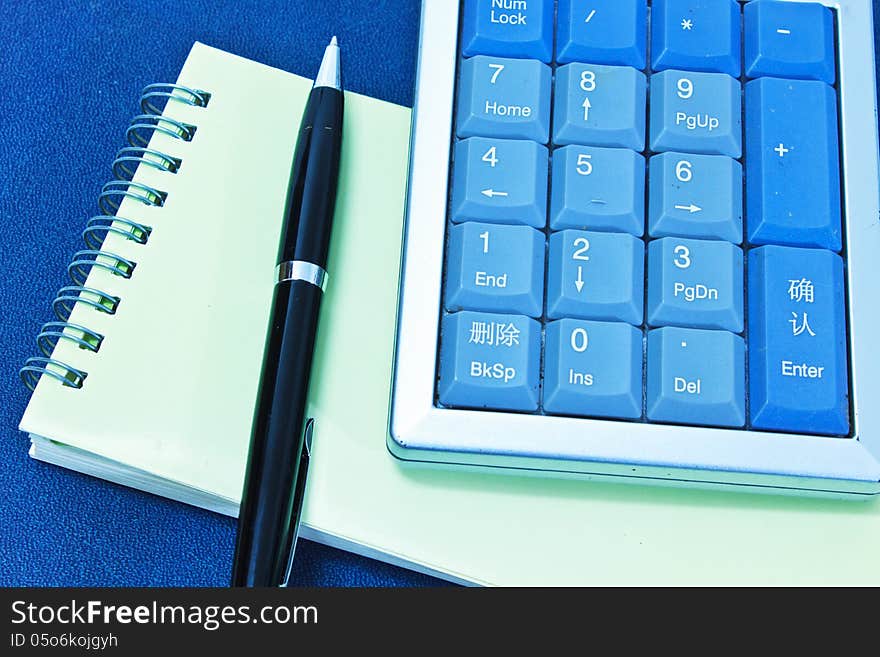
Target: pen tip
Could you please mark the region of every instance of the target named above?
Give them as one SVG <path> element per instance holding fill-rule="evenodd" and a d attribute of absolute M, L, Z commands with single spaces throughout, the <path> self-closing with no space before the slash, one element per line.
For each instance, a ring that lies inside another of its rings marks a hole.
<path fill-rule="evenodd" d="M 341 73 L 341 55 L 336 36 L 334 35 L 329 44 L 326 48 L 322 60 L 319 71 L 314 83 L 314 87 L 328 87 L 340 90 L 342 89 Z"/>

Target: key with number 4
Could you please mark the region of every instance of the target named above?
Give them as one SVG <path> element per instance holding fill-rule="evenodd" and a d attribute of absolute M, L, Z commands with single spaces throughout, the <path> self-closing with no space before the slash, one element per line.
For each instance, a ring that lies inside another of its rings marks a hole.
<path fill-rule="evenodd" d="M 545 147 L 530 141 L 491 139 L 473 137 L 456 143 L 452 188 L 451 213 L 453 222 L 478 221 L 493 223 L 520 223 L 543 229 L 546 222 L 548 155 Z"/>

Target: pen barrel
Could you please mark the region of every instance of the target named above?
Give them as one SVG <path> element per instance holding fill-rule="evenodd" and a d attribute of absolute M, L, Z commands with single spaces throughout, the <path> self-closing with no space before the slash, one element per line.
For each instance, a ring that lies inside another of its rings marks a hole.
<path fill-rule="evenodd" d="M 305 412 L 322 291 L 319 287 L 305 281 L 283 281 L 275 285 L 272 310 L 253 421 L 249 456 L 242 499 L 232 581 L 233 586 L 278 586 L 286 574 L 289 549 L 302 502 L 302 495 L 293 494 L 305 472 L 299 472 L 303 459 Z"/>
<path fill-rule="evenodd" d="M 341 153 L 344 103 L 343 93 L 339 90 L 326 87 L 316 87 L 311 92 L 304 113 L 293 161 L 284 214 L 285 222 L 279 252 L 278 262 L 299 260 L 313 263 L 326 268 L 330 231 L 325 223 L 331 221 L 335 210 Z"/>

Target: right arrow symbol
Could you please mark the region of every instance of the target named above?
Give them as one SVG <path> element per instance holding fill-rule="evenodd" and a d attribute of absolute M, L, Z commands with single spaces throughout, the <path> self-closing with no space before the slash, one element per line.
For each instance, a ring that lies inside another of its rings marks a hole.
<path fill-rule="evenodd" d="M 578 294 L 582 291 L 584 284 L 582 266 L 578 266 L 578 275 L 575 284 Z"/>
<path fill-rule="evenodd" d="M 695 213 L 700 211 L 703 209 L 693 204 L 688 205 L 675 205 L 674 208 L 680 210 L 687 211 L 691 213 Z"/>

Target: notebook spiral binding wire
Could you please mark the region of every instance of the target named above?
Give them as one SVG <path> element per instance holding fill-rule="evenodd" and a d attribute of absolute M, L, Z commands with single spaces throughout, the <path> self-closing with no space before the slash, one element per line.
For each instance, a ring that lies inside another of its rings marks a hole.
<path fill-rule="evenodd" d="M 137 262 L 102 249 L 104 238 L 112 232 L 140 245 L 148 243 L 153 228 L 115 214 L 126 197 L 154 207 L 162 207 L 168 196 L 166 192 L 132 180 L 138 166 L 144 166 L 175 175 L 182 165 L 182 159 L 149 148 L 150 137 L 157 132 L 187 142 L 193 140 L 197 126 L 163 116 L 164 106 L 173 101 L 196 107 L 207 107 L 211 97 L 209 92 L 173 84 L 157 83 L 144 88 L 140 97 L 141 112 L 132 119 L 126 133 L 127 146 L 118 151 L 112 166 L 114 179 L 104 185 L 98 199 L 100 214 L 89 218 L 82 233 L 86 248 L 76 252 L 66 268 L 73 285 L 61 287 L 51 305 L 57 320 L 45 323 L 36 338 L 37 346 L 42 355 L 28 358 L 18 372 L 23 382 L 32 392 L 42 376 L 47 375 L 68 387 L 82 388 L 88 372 L 51 357 L 59 340 L 66 340 L 85 350 L 98 352 L 104 339 L 103 335 L 85 326 L 69 322 L 68 318 L 77 303 L 83 303 L 101 312 L 114 315 L 122 298 L 85 285 L 90 270 L 96 267 L 125 278 L 132 278 Z"/>

